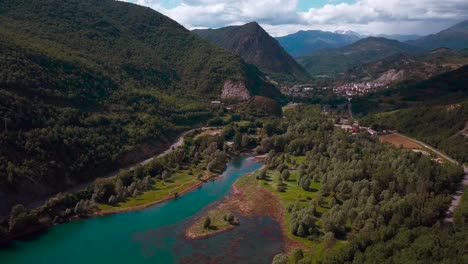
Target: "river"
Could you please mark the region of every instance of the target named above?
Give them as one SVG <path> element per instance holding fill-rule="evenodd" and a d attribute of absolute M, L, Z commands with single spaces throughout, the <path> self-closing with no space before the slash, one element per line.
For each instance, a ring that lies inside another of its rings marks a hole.
<path fill-rule="evenodd" d="M 230 231 L 214 236 L 197 240 L 189 240 L 183 235 L 184 231 L 203 209 L 227 195 L 234 181 L 242 176 L 258 169 L 263 165 L 246 156 L 242 156 L 234 159 L 229 163 L 226 170 L 218 180 L 210 182 L 176 200 L 172 200 L 143 210 L 72 222 L 51 228 L 46 232 L 26 240 L 16 241 L 8 248 L 0 249 L 0 263 L 133 263 L 270 263 L 274 255 L 281 252 L 284 245 L 280 224 L 268 217 L 241 218 L 241 225 Z"/>

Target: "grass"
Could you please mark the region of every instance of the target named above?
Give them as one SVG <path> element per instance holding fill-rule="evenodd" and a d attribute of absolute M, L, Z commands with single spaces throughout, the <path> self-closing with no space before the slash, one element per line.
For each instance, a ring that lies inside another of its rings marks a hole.
<path fill-rule="evenodd" d="M 233 227 L 230 223 L 224 220 L 225 215 L 229 214 L 228 210 L 217 208 L 212 210 L 205 214 L 199 219 L 189 228 L 188 232 L 192 238 L 202 237 L 224 231 L 229 229 Z M 210 228 L 204 228 L 204 222 L 207 217 L 209 217 L 211 221 Z"/>
<path fill-rule="evenodd" d="M 126 200 L 115 205 L 99 204 L 99 210 L 108 212 L 117 211 L 134 207 L 142 206 L 174 197 L 176 193 L 180 194 L 184 191 L 193 187 L 200 183 L 196 176 L 200 173 L 206 175 L 204 170 L 202 170 L 196 166 L 193 166 L 189 169 L 181 170 L 175 173 L 165 182 L 161 180 L 157 180 L 154 184 L 152 190 L 143 193 L 135 197 L 131 197 Z M 191 170 L 193 175 L 189 175 Z"/>
<path fill-rule="evenodd" d="M 347 242 L 343 240 L 337 240 L 335 246 L 327 251 L 322 240 L 311 240 L 293 235 L 290 229 L 291 224 L 291 214 L 287 212 L 286 208 L 289 204 L 293 204 L 297 202 L 302 206 L 306 206 L 310 204 L 311 201 L 317 197 L 317 194 L 320 189 L 320 183 L 312 181 L 309 190 L 305 190 L 298 186 L 297 181 L 298 174 L 296 171 L 292 171 L 288 181 L 283 181 L 286 185 L 286 190 L 283 192 L 278 192 L 276 189 L 277 180 L 280 173 L 278 171 L 270 170 L 267 173 L 267 179 L 265 180 L 258 181 L 261 185 L 267 188 L 278 197 L 285 212 L 286 234 L 292 240 L 300 243 L 310 250 L 305 252 L 305 257 L 312 260 L 312 263 L 317 263 L 329 250 L 333 250 L 342 246 Z M 297 165 L 301 164 L 305 158 L 304 156 L 290 156 L 290 158 L 295 160 Z M 321 214 L 325 213 L 329 208 L 321 206 L 315 209 Z M 316 217 L 316 223 L 320 231 L 321 229 L 321 222 L 319 217 Z M 332 198 L 324 198 L 324 204 L 325 204 Z M 292 167 L 291 161 L 285 163 L 290 167 Z"/>

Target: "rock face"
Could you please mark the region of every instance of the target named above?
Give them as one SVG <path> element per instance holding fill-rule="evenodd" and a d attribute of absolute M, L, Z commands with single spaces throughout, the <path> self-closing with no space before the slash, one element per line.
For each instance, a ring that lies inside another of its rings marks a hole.
<path fill-rule="evenodd" d="M 243 101 L 249 100 L 251 96 L 249 91 L 244 83 L 240 81 L 237 82 L 229 80 L 224 83 L 221 96 L 222 99 L 227 99 Z"/>
<path fill-rule="evenodd" d="M 405 72 L 404 70 L 400 70 L 398 71 L 395 69 L 391 69 L 380 76 L 376 81 L 377 82 L 379 82 L 387 84 L 399 81 L 403 79 L 404 78 Z"/>

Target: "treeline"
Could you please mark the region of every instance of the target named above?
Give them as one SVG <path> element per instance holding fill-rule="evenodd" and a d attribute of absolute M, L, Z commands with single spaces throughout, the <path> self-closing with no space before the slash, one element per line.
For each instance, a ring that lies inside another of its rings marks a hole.
<path fill-rule="evenodd" d="M 461 229 L 441 227 L 442 221 L 451 199 L 451 195 L 457 187 L 463 175 L 461 167 L 450 164 L 439 165 L 424 155 L 382 144 L 365 133 L 351 136 L 333 128 L 331 122 L 321 116 L 319 109 L 304 108 L 300 107 L 289 112 L 286 119 L 279 121 L 270 137 L 262 139 L 259 150 L 269 153 L 266 160 L 269 168 L 280 172 L 277 191 L 284 191 L 280 186 L 282 181 L 288 181 L 287 169 L 297 171 L 297 185 L 307 191 L 313 182 L 321 184 L 317 196 L 306 204 L 297 202 L 289 205 L 287 209 L 291 217 L 289 229 L 292 235 L 323 243 L 327 253 L 323 255 L 322 263 L 398 263 L 406 257 L 415 261 L 432 259 L 452 263 L 462 263 L 466 256 L 464 244 L 466 240 L 466 226 Z M 297 164 L 292 163 L 292 156 L 305 156 L 304 162 Z M 339 247 L 332 246 L 340 240 L 348 240 Z M 308 263 L 312 259 L 303 257 L 300 263 Z M 274 263 L 281 263 L 282 256 L 278 256 Z M 448 235 L 437 236 L 447 231 Z M 420 247 L 428 250 L 419 251 Z"/>
<path fill-rule="evenodd" d="M 113 178 L 105 179 L 99 179 L 92 185 L 87 188 L 76 193 L 62 193 L 47 201 L 45 205 L 33 210 L 29 211 L 21 204 L 16 205 L 7 217 L 0 219 L 0 242 L 38 230 L 76 218 L 89 216 L 98 211 L 100 204 L 113 205 L 139 195 L 148 190 L 154 190 L 156 181 L 170 182 L 173 174 L 185 169 L 189 169 L 194 166 L 204 171 L 219 173 L 223 171 L 228 160 L 230 153 L 225 144 L 225 138 L 233 137 L 227 133 L 217 136 L 193 137 L 199 133 L 195 132 L 186 137 L 186 144 L 181 148 L 176 149 L 165 156 L 157 158 L 145 165 L 138 166 L 131 170 L 123 170 Z M 189 175 L 202 181 L 205 174 L 196 174 L 191 171 Z M 239 133 L 235 126 L 233 133 Z"/>
<path fill-rule="evenodd" d="M 114 178 L 100 179 L 85 189 L 74 193 L 61 193 L 50 199 L 42 206 L 33 210 L 28 210 L 21 204 L 16 205 L 6 217 L 0 217 L 0 243 L 8 242 L 12 239 L 42 230 L 52 225 L 63 223 L 76 218 L 91 216 L 100 211 L 100 205 L 115 205 L 133 198 L 149 190 L 153 190 L 158 182 L 171 182 L 174 174 L 188 169 L 188 176 L 204 182 L 206 178 L 205 173 L 218 174 L 223 172 L 230 157 L 234 154 L 251 148 L 257 145 L 256 136 L 258 130 L 265 126 L 270 126 L 272 124 L 258 120 L 254 121 L 235 122 L 226 126 L 219 135 L 210 135 L 200 136 L 201 130 L 195 130 L 186 136 L 182 147 L 175 149 L 166 155 L 155 159 L 147 164 L 138 166 L 131 170 L 122 170 Z M 226 143 L 232 140 L 232 144 Z M 175 193 L 175 199 L 179 194 Z"/>

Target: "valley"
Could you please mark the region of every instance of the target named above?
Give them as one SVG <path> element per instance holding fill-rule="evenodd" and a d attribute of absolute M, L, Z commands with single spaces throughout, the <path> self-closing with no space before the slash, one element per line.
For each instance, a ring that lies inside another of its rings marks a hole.
<path fill-rule="evenodd" d="M 364 15 L 381 13 L 370 2 L 340 3 L 329 2 L 306 12 L 297 10 L 300 1 L 293 1 L 277 10 L 282 1 L 268 3 L 268 12 L 251 12 L 265 9 L 265 3 L 200 1 L 39 0 L 35 1 L 0 1 L 0 194 L 0 263 L 263 263 L 267 264 L 464 263 L 468 260 L 468 73 L 468 23 L 465 17 L 431 21 L 437 28 L 410 33 L 411 28 L 390 27 L 386 20 L 377 27 Z M 321 12 L 344 8 L 342 19 L 358 5 L 363 14 L 352 22 L 326 18 Z M 414 29 L 424 16 L 414 17 Z"/>

